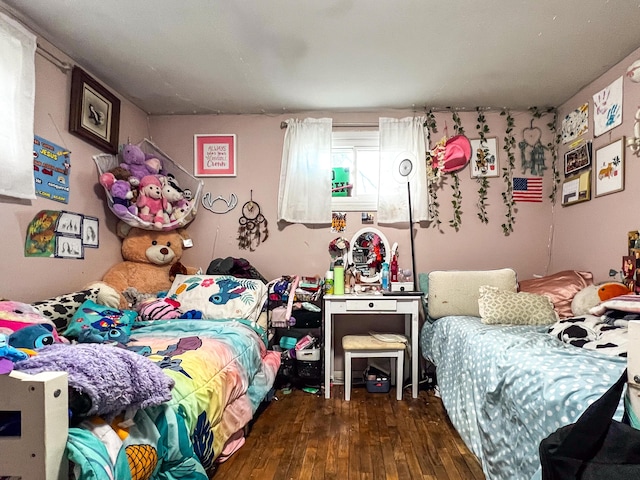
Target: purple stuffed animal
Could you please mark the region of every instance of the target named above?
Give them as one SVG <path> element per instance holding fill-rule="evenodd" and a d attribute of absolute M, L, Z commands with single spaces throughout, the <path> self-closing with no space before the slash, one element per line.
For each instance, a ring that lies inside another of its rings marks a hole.
<path fill-rule="evenodd" d="M 123 149 L 121 154 L 124 161 L 120 166 L 128 170 L 135 177 L 139 180 L 148 175 L 155 175 L 161 172 L 162 166 L 160 160 L 155 157 L 147 156 L 139 146 L 131 144 L 127 144 Z"/>
<path fill-rule="evenodd" d="M 134 215 L 138 215 L 138 209 L 135 203 L 131 203 L 134 197 L 134 194 L 128 181 L 121 180 L 116 180 L 111 187 L 110 192 L 114 203 L 113 208 L 114 212 L 120 217 L 124 216 L 128 212 Z"/>

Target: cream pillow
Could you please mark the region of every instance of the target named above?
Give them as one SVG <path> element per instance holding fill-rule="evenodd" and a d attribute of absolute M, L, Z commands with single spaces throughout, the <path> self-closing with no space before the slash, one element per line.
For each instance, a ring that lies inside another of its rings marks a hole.
<path fill-rule="evenodd" d="M 513 269 L 505 268 L 506 269 L 475 271 L 431 271 L 428 276 L 428 314 L 430 318 L 435 319 L 450 315 L 471 316 L 479 317 L 478 303 L 479 289 L 481 285 L 488 285 L 515 292 L 517 288 L 516 274 Z"/>
<path fill-rule="evenodd" d="M 491 286 L 480 286 L 479 291 L 479 301 L 478 301 L 480 316 L 483 323 L 488 324 L 537 325 L 547 325 L 555 323 L 558 319 L 558 315 L 551 300 L 546 296 L 532 293 L 507 291 Z"/>

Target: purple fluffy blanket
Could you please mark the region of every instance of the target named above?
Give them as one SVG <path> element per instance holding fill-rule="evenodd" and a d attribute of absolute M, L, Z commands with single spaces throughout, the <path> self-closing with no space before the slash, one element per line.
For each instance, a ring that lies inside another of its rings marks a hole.
<path fill-rule="evenodd" d="M 69 387 L 89 396 L 92 402 L 88 415 L 114 416 L 129 408 L 143 408 L 165 402 L 171 399 L 171 390 L 174 385 L 174 380 L 165 374 L 160 367 L 145 357 L 122 348 L 104 344 L 87 344 L 70 345 L 62 344 L 55 344 L 39 349 L 37 355 L 16 363 L 15 369 L 30 374 L 35 374 L 45 371 L 66 371 L 69 376 Z"/>

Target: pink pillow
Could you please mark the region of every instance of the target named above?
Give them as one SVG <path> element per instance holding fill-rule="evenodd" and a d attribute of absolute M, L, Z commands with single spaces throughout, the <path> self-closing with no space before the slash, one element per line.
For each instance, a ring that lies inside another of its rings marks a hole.
<path fill-rule="evenodd" d="M 539 278 L 535 278 L 519 282 L 519 291 L 549 296 L 560 318 L 568 318 L 573 316 L 571 305 L 572 300 L 576 293 L 588 286 L 593 284 L 593 276 L 591 272 L 569 270 L 565 270 L 557 273 Z"/>
<path fill-rule="evenodd" d="M 56 341 L 60 342 L 61 340 L 56 331 L 55 324 L 50 320 L 45 317 L 33 306 L 25 303 L 13 301 L 0 301 L 0 332 L 9 336 L 14 332 L 30 325 L 44 323 L 53 326 L 53 335 Z"/>

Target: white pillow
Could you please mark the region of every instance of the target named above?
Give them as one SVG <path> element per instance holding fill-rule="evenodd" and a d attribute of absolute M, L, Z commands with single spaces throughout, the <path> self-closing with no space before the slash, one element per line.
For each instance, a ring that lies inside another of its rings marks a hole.
<path fill-rule="evenodd" d="M 178 274 L 166 297 L 178 302 L 180 311 L 198 310 L 202 312 L 204 318 L 221 320 L 232 319 L 247 319 L 255 324 L 267 299 L 267 289 L 265 284 L 259 280 L 239 278 L 227 275 L 186 275 Z"/>
<path fill-rule="evenodd" d="M 475 271 L 434 271 L 429 273 L 428 292 L 428 315 L 433 319 L 454 315 L 480 316 L 478 304 L 480 286 L 485 285 L 494 286 L 503 290 L 517 292 L 516 272 L 512 269 L 506 268 L 497 270 Z"/>

